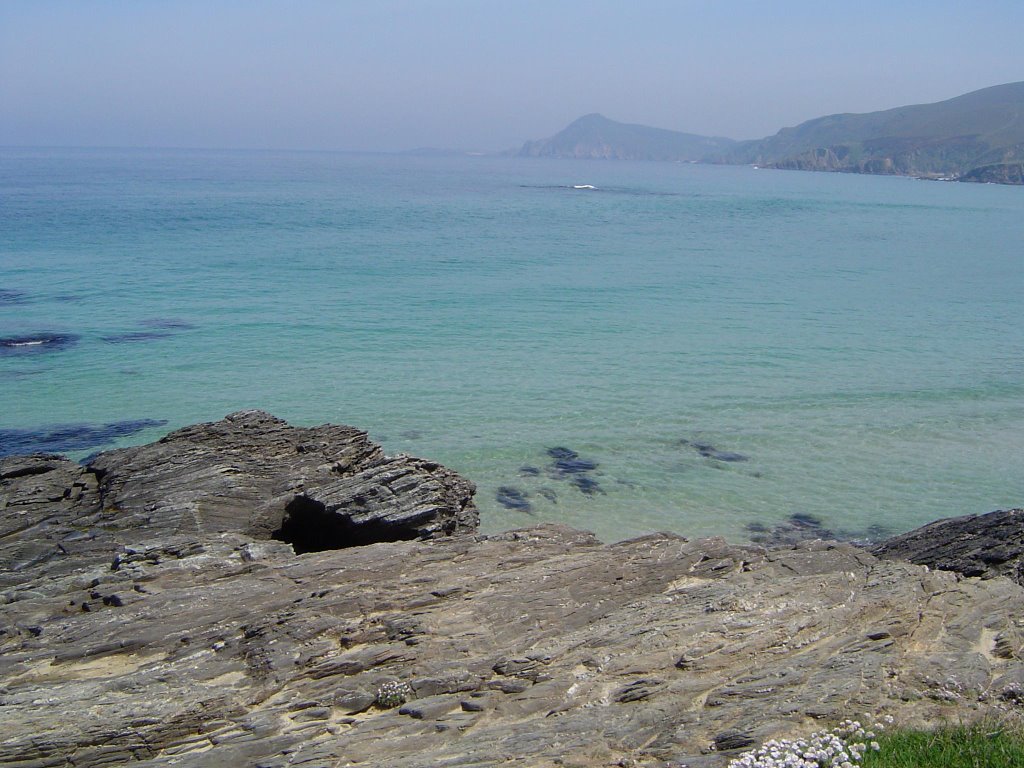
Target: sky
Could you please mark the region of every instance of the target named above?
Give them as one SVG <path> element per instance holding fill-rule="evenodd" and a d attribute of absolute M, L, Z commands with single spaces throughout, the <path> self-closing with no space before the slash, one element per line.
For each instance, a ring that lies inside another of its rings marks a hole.
<path fill-rule="evenodd" d="M 991 85 L 1024 80 L 1024 0 L 966 2 L 786 0 L 211 0 L 0 0 L 0 146 L 85 146 L 392 151 L 424 147 L 492 151 L 551 135 L 581 115 L 597 111 L 614 120 L 737 139 L 759 138 L 811 118 L 837 112 L 860 112 L 941 100 Z"/>

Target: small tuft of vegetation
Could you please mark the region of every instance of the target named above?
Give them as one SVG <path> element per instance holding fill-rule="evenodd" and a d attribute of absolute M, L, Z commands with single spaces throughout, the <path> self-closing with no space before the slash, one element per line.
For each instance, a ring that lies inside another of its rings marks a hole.
<path fill-rule="evenodd" d="M 870 730 L 856 721 L 847 720 L 830 730 L 817 732 L 805 739 L 786 739 L 769 741 L 759 748 L 742 754 L 729 763 L 729 768 L 1024 768 L 1024 722 L 992 719 L 971 724 L 948 725 L 932 730 L 919 730 L 891 728 L 892 718 L 887 716 Z"/>
<path fill-rule="evenodd" d="M 860 722 L 847 719 L 832 729 L 813 733 L 807 739 L 783 739 L 767 741 L 761 748 L 749 751 L 730 761 L 728 768 L 859 768 L 867 752 L 879 749 L 879 744 L 874 740 L 875 732 L 862 726 Z M 879 731 L 884 727 L 882 723 L 877 723 L 874 728 Z"/>
<path fill-rule="evenodd" d="M 1001 722 L 984 721 L 971 725 L 947 725 L 931 731 L 895 729 L 879 734 L 878 739 L 880 750 L 865 754 L 862 768 L 1021 768 L 1024 764 L 1024 725 Z"/>
<path fill-rule="evenodd" d="M 411 695 L 412 691 L 409 685 L 403 682 L 397 681 L 385 681 L 378 690 L 376 698 L 376 706 L 383 709 L 390 709 L 401 705 L 407 702 Z"/>

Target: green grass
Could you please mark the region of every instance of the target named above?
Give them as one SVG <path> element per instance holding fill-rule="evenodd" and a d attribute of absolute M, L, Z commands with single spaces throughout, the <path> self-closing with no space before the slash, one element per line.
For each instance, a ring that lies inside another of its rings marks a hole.
<path fill-rule="evenodd" d="M 894 730 L 878 734 L 876 738 L 881 748 L 878 752 L 868 751 L 862 764 L 864 768 L 1024 768 L 1024 726 L 989 722 L 984 722 L 973 725 L 945 726 L 934 731 Z"/>

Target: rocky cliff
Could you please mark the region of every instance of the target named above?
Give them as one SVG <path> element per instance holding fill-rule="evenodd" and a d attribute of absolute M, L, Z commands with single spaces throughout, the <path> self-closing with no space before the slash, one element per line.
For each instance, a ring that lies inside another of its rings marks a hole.
<path fill-rule="evenodd" d="M 959 181 L 982 183 L 1011 184 L 1016 185 L 1024 185 L 1024 162 L 1008 162 L 980 166 L 972 169 L 960 177 Z"/>
<path fill-rule="evenodd" d="M 0 709 L 4 724 L 0 764 L 15 766 L 238 766 L 493 766 L 715 766 L 746 745 L 866 712 L 914 725 L 1024 707 L 1024 587 L 987 570 L 980 579 L 880 557 L 847 544 L 819 541 L 769 548 L 659 534 L 609 546 L 568 527 L 544 526 L 487 537 L 476 535 L 471 484 L 434 463 L 384 455 L 363 433 L 343 426 L 296 429 L 257 411 L 179 431 L 152 445 L 104 454 L 84 468 L 54 457 L 11 457 L 0 461 Z M 945 534 L 878 555 L 910 557 L 926 540 L 939 560 Z M 1020 536 L 1020 517 L 1014 512 L 1003 535 Z"/>

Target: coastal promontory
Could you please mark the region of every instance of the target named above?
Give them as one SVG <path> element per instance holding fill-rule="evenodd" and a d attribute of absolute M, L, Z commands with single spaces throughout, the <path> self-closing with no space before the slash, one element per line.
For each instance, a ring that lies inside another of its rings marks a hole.
<path fill-rule="evenodd" d="M 486 536 L 477 532 L 472 483 L 431 461 L 385 454 L 358 429 L 336 426 L 297 428 L 254 410 L 178 431 L 153 444 L 101 453 L 83 466 L 51 454 L 0 459 L 0 764 L 12 766 L 494 766 L 721 766 L 737 751 L 776 736 L 802 734 L 849 716 L 891 714 L 899 724 L 922 725 L 1020 710 L 1024 702 L 1024 591 L 1020 583 L 1021 512 L 971 518 L 870 551 L 849 543 L 817 540 L 773 548 L 662 533 L 606 545 L 585 532 L 551 524 Z M 975 546 L 958 549 L 969 530 Z"/>
<path fill-rule="evenodd" d="M 901 106 L 876 112 L 831 114 L 811 119 L 760 139 L 741 141 L 615 122 L 596 114 L 583 116 L 549 139 L 526 142 L 519 151 L 518 156 L 674 161 L 756 165 L 767 168 L 909 176 L 936 179 L 1005 184 L 1024 184 L 1024 81 L 989 87 L 939 102 Z"/>

